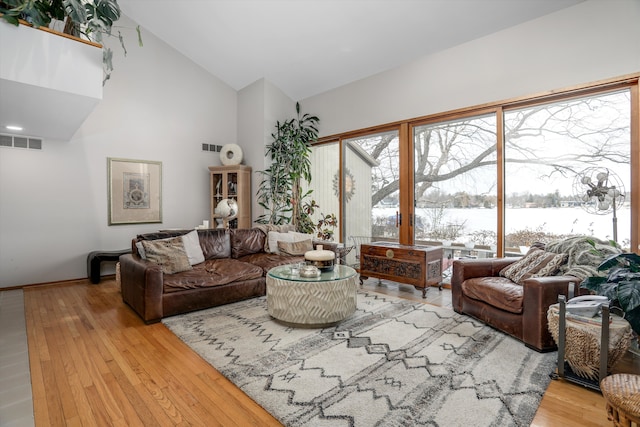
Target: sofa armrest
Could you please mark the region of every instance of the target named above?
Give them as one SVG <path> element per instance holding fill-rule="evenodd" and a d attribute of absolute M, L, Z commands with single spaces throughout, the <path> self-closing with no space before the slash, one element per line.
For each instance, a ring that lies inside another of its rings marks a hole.
<path fill-rule="evenodd" d="M 578 278 L 571 276 L 550 276 L 548 277 L 542 277 L 526 279 L 523 285 L 523 341 L 526 345 L 539 351 L 548 351 L 556 349 L 556 344 L 548 330 L 547 313 L 549 306 L 558 302 L 558 295 L 568 295 L 569 282 L 575 283 L 575 293 L 579 292 L 578 286 L 580 281 Z"/>
<path fill-rule="evenodd" d="M 152 323 L 160 321 L 163 316 L 162 300 L 163 294 L 163 274 L 161 268 L 158 264 L 143 259 L 136 255 L 130 254 L 120 256 L 121 290 L 123 301 L 134 309 L 146 323 Z"/>
<path fill-rule="evenodd" d="M 462 310 L 462 284 L 466 279 L 481 277 L 495 277 L 499 275 L 500 270 L 519 259 L 510 257 L 506 258 L 493 258 L 471 259 L 459 259 L 454 261 L 453 264 L 451 280 L 452 304 L 455 311 L 460 313 Z"/>

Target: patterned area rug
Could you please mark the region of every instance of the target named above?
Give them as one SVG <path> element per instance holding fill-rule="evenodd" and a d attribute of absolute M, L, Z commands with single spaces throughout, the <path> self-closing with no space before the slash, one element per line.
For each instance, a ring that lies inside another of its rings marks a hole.
<path fill-rule="evenodd" d="M 451 310 L 359 290 L 357 312 L 337 326 L 323 329 L 303 329 L 284 326 L 271 319 L 267 311 L 264 297 L 165 319 L 163 323 L 194 350 L 286 426 L 529 426 L 549 382 L 549 374 L 555 366 L 556 353 L 541 354 L 527 348 L 521 342 Z"/>

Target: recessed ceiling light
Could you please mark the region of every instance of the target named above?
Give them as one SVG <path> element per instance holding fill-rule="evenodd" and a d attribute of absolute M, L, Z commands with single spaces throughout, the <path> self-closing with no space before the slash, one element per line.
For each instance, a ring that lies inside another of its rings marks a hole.
<path fill-rule="evenodd" d="M 16 131 L 22 131 L 23 129 L 22 127 L 14 125 L 8 125 L 7 124 L 6 129 Z"/>

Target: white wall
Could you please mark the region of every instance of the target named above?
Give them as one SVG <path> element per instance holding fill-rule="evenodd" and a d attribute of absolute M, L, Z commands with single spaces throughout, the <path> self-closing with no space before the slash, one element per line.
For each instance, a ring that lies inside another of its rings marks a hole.
<path fill-rule="evenodd" d="M 270 164 L 269 159 L 265 156 L 266 152 L 265 146 L 273 141 L 271 135 L 274 131 L 276 122 L 287 120 L 295 116 L 295 103 L 278 88 L 265 79 L 261 79 L 244 88 L 238 92 L 238 144 L 242 147 L 244 155 L 243 163 L 252 166 L 252 193 L 254 197 L 252 201 L 252 217 L 254 221 L 265 212 L 258 204 L 256 195 L 260 184 L 263 178 L 259 171 L 265 170 Z"/>
<path fill-rule="evenodd" d="M 324 136 L 476 105 L 539 93 L 633 73 L 640 71 L 640 0 L 590 0 L 583 3 L 436 54 L 421 58 L 409 64 L 303 100 L 307 111 L 317 115 L 322 119 L 321 135 Z"/>
<path fill-rule="evenodd" d="M 237 92 L 196 65 L 143 29 L 144 48 L 137 47 L 135 31 L 123 30 L 129 54 L 124 58 L 117 39 L 106 41 L 114 50 L 114 72 L 104 88 L 103 99 L 70 141 L 44 140 L 42 151 L 0 148 L 0 287 L 6 287 L 86 277 L 86 256 L 91 251 L 129 248 L 131 240 L 136 234 L 161 228 L 192 227 L 209 217 L 208 165 L 220 165 L 219 154 L 201 151 L 201 143 L 219 144 L 236 143 Z M 163 168 L 163 224 L 107 225 L 107 157 L 161 161 Z M 131 28 L 136 26 L 126 18 L 118 23 Z"/>

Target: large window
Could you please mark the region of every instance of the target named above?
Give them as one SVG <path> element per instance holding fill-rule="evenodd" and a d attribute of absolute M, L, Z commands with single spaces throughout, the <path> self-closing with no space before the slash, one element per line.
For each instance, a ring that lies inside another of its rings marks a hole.
<path fill-rule="evenodd" d="M 525 251 L 536 241 L 546 242 L 575 235 L 587 235 L 606 240 L 615 240 L 628 250 L 630 246 L 630 130 L 630 90 L 615 92 L 545 104 L 505 112 L 505 242 L 507 249 L 516 253 Z M 618 225 L 614 229 L 614 217 Z"/>
<path fill-rule="evenodd" d="M 475 107 L 381 126 L 377 129 L 332 136 L 321 142 L 338 141 L 334 153 L 340 153 L 341 165 L 334 179 L 322 178 L 325 187 L 340 183 L 341 241 L 347 242 L 350 235 L 368 236 L 373 239 L 398 241 L 404 244 L 440 244 L 450 248 L 449 253 L 482 256 L 519 256 L 536 241 L 546 242 L 577 235 L 588 235 L 604 240 L 614 240 L 626 250 L 638 251 L 640 240 L 640 126 L 638 76 L 533 97 Z"/>
<path fill-rule="evenodd" d="M 396 130 L 343 140 L 344 154 L 343 196 L 344 212 L 344 231 L 346 236 L 361 236 L 370 237 L 374 240 L 398 241 L 400 221 L 399 188 L 400 184 L 399 143 L 398 133 Z"/>
<path fill-rule="evenodd" d="M 485 115 L 444 122 L 416 126 L 413 128 L 415 221 L 414 234 L 416 243 L 435 243 L 450 247 L 455 243 L 464 244 L 465 248 L 481 248 L 487 251 L 494 250 L 497 240 L 497 223 L 496 124 L 495 115 Z"/>

